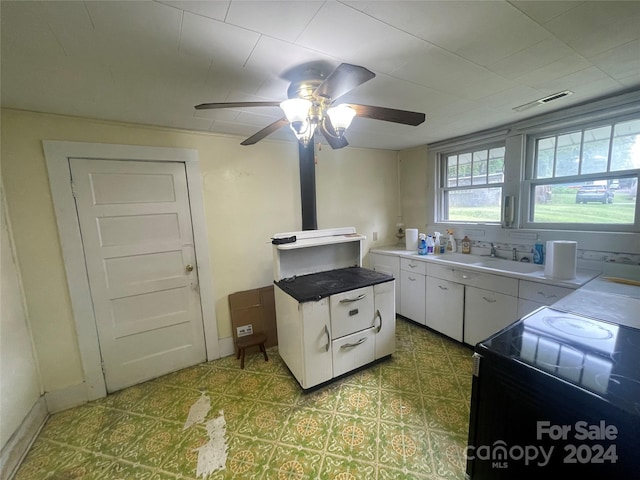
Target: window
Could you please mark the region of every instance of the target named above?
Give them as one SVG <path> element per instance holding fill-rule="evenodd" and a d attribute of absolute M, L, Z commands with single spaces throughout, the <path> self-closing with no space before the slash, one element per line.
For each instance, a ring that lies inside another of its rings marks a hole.
<path fill-rule="evenodd" d="M 440 199 L 441 200 L 440 221 L 475 222 L 499 223 L 501 219 L 502 189 L 504 181 L 504 164 L 505 148 L 503 144 L 441 155 Z"/>
<path fill-rule="evenodd" d="M 640 163 L 640 119 L 634 118 L 576 129 L 551 135 L 531 137 L 533 147 L 530 178 L 527 184 L 529 188 L 529 202 L 528 223 L 533 224 L 591 225 L 634 225 L 636 221 L 636 201 Z"/>

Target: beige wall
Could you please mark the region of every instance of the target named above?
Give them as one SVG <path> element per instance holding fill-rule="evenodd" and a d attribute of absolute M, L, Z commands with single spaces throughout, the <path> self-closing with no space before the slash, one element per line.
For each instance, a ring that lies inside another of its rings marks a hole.
<path fill-rule="evenodd" d="M 40 382 L 35 361 L 18 270 L 15 260 L 9 225 L 5 215 L 4 192 L 0 196 L 0 249 L 1 253 L 0 324 L 0 451 L 5 446 L 40 396 Z"/>
<path fill-rule="evenodd" d="M 231 336 L 227 296 L 236 291 L 267 285 L 272 282 L 272 263 L 270 238 L 273 233 L 300 230 L 301 223 L 297 144 L 265 140 L 252 147 L 239 146 L 241 138 L 237 137 L 141 126 L 3 109 L 1 122 L 3 176 L 28 308 L 45 391 L 54 391 L 83 382 L 82 370 L 42 145 L 44 139 L 69 141 L 192 148 L 199 152 L 213 274 L 219 338 Z M 353 148 L 335 151 L 325 146 L 317 155 L 318 227 L 353 226 L 368 237 L 363 249 L 394 243 L 394 228 L 398 213 L 398 181 L 396 152 Z M 373 232 L 378 232 L 378 241 L 371 241 Z"/>
<path fill-rule="evenodd" d="M 432 201 L 435 183 L 433 168 L 427 162 L 427 146 L 417 148 L 400 152 L 399 157 L 399 173 L 401 188 L 400 192 L 403 221 L 406 228 L 416 228 L 421 232 L 426 232 L 427 220 L 433 217 L 434 206 Z"/>

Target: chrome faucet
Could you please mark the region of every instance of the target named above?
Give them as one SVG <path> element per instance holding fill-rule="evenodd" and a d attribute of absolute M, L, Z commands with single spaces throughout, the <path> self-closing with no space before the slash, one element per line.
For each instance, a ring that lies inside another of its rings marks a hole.
<path fill-rule="evenodd" d="M 496 248 L 494 243 L 491 243 L 491 247 L 490 254 L 491 257 L 497 257 L 497 255 Z"/>

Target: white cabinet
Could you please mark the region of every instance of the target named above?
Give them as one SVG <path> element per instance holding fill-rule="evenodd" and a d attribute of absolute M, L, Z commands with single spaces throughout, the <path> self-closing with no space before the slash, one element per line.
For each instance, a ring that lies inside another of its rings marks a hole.
<path fill-rule="evenodd" d="M 318 301 L 299 303 L 276 286 L 274 290 L 277 314 L 278 347 L 280 355 L 304 390 L 329 380 L 333 377 L 333 373 L 331 343 L 329 298 L 324 298 Z"/>
<path fill-rule="evenodd" d="M 303 389 L 311 388 L 357 368 L 394 353 L 395 349 L 395 280 L 326 297 L 317 301 L 299 302 L 278 287 L 274 289 L 276 308 L 279 351 L 281 357 Z"/>
<path fill-rule="evenodd" d="M 375 311 L 374 318 L 374 325 L 376 333 L 375 340 L 375 359 L 379 359 L 392 354 L 395 352 L 395 333 L 396 317 L 394 300 L 395 298 L 395 281 L 374 285 L 374 307 Z"/>
<path fill-rule="evenodd" d="M 498 331 L 517 320 L 517 298 L 513 296 L 508 295 L 475 287 L 467 286 L 465 290 L 464 342 L 468 344 L 473 345 L 487 338 Z"/>
<path fill-rule="evenodd" d="M 426 326 L 444 334 L 458 341 L 463 341 L 464 299 L 464 285 L 433 277 L 427 275 L 426 280 Z"/>
<path fill-rule="evenodd" d="M 391 275 L 396 279 L 398 288 L 400 281 L 400 257 L 396 255 L 388 255 L 376 253 L 370 253 L 370 257 L 369 259 L 372 270 Z M 395 308 L 399 310 L 400 308 L 400 289 L 395 287 Z"/>
<path fill-rule="evenodd" d="M 398 313 L 418 323 L 425 324 L 426 288 L 426 263 L 418 260 L 401 258 L 400 287 L 400 308 Z"/>
<path fill-rule="evenodd" d="M 574 291 L 573 289 L 551 285 L 535 282 L 520 280 L 519 284 L 518 303 L 518 309 L 517 314 L 518 318 L 522 318 L 540 307 L 551 305 L 565 296 Z"/>

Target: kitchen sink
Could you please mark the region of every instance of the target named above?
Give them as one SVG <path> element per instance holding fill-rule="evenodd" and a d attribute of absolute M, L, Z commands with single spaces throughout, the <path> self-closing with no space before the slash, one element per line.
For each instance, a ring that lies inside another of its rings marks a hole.
<path fill-rule="evenodd" d="M 460 264 L 486 268 L 510 272 L 527 274 L 532 273 L 543 272 L 543 266 L 530 263 L 514 261 L 500 258 L 468 254 L 454 253 L 448 253 L 443 255 L 429 256 L 431 260 L 446 262 L 454 262 Z"/>

